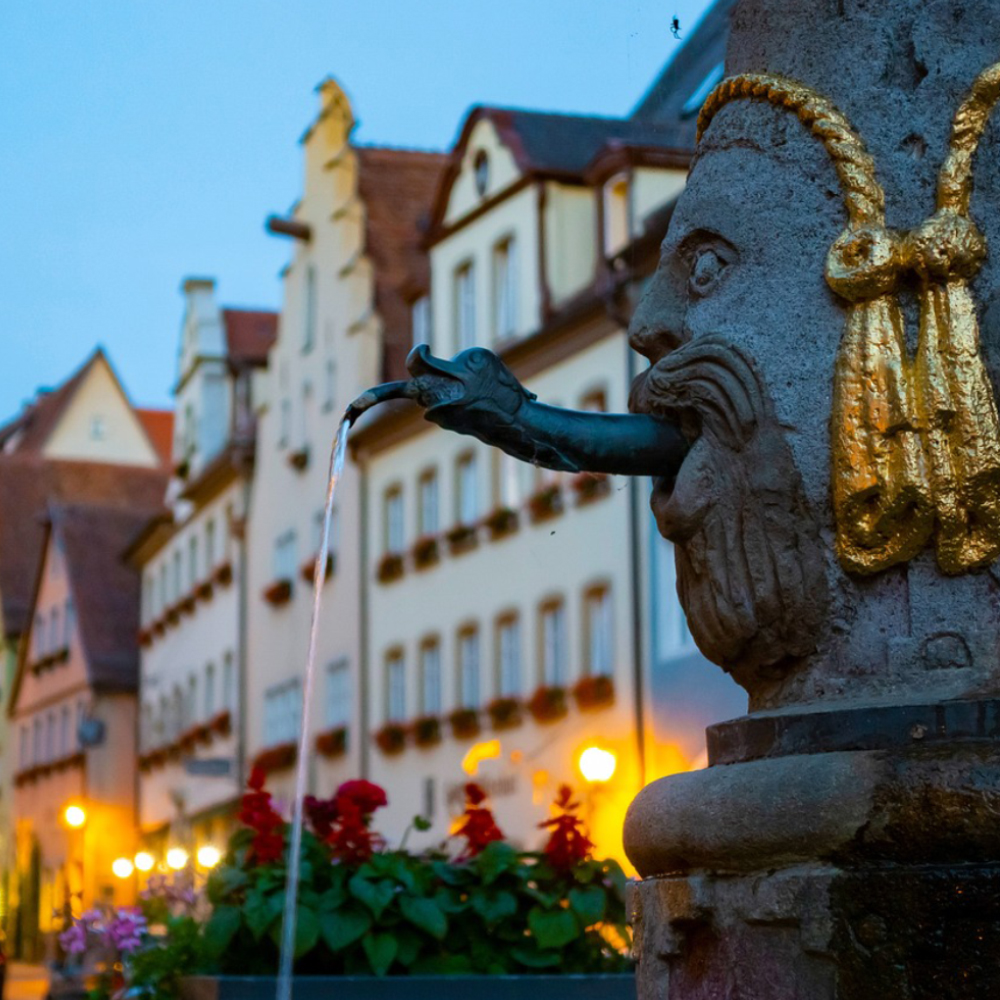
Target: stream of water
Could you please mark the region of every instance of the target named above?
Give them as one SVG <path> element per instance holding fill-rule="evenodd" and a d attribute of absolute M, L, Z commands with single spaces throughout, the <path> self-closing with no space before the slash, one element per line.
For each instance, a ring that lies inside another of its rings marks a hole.
<path fill-rule="evenodd" d="M 291 834 L 288 856 L 288 868 L 276 1000 L 291 1000 L 297 915 L 297 895 L 300 869 L 303 820 L 303 806 L 306 789 L 310 748 L 310 708 L 314 683 L 317 637 L 327 568 L 330 530 L 336 487 L 344 467 L 350 420 L 346 415 L 338 427 L 331 454 L 321 543 L 317 553 L 313 577 L 314 595 L 302 697 L 303 701 L 291 822 Z"/>

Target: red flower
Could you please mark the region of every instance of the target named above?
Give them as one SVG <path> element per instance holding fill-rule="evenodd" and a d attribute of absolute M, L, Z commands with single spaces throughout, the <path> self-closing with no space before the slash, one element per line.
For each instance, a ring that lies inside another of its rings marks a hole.
<path fill-rule="evenodd" d="M 550 864 L 559 869 L 568 869 L 589 857 L 594 845 L 584 832 L 583 820 L 575 814 L 581 803 L 572 801 L 572 789 L 567 785 L 561 785 L 554 806 L 562 812 L 539 824 L 539 828 L 551 830 L 549 838 L 543 850 Z"/>
<path fill-rule="evenodd" d="M 284 843 L 283 831 L 284 820 L 273 808 L 270 793 L 264 790 L 266 775 L 263 769 L 254 767 L 247 785 L 253 790 L 245 793 L 242 799 L 239 819 L 256 832 L 248 852 L 247 860 L 263 864 L 280 861 L 283 855 Z"/>
<path fill-rule="evenodd" d="M 323 800 L 310 795 L 304 798 L 304 811 L 315 834 L 321 839 L 325 841 L 331 834 L 338 815 L 338 811 L 335 799 Z"/>
<path fill-rule="evenodd" d="M 353 780 L 342 784 L 333 798 L 324 801 L 309 795 L 304 801 L 305 812 L 316 835 L 331 847 L 335 858 L 346 864 L 360 864 L 368 860 L 383 843 L 382 838 L 369 829 L 372 813 L 387 804 L 387 797 L 383 788 L 364 780 Z"/>
<path fill-rule="evenodd" d="M 476 783 L 469 783 L 465 785 L 466 803 L 462 821 L 454 835 L 466 838 L 466 846 L 459 858 L 466 860 L 481 853 L 489 843 L 504 840 L 504 835 L 497 825 L 491 810 L 480 805 L 487 797 L 485 791 Z"/>
<path fill-rule="evenodd" d="M 374 783 L 361 779 L 344 782 L 337 790 L 336 799 L 348 800 L 355 803 L 363 815 L 370 815 L 379 808 L 387 805 L 387 796 L 385 790 Z"/>

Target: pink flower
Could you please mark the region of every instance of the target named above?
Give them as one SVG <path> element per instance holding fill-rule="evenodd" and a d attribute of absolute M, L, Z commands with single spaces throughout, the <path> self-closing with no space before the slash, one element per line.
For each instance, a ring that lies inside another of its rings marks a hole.
<path fill-rule="evenodd" d="M 86 950 L 87 944 L 87 932 L 85 926 L 80 922 L 75 922 L 59 935 L 59 942 L 64 951 L 68 954 L 75 955 L 83 954 Z"/>
<path fill-rule="evenodd" d="M 120 908 L 106 930 L 109 944 L 123 954 L 128 954 L 137 950 L 142 945 L 142 937 L 146 929 L 147 924 L 146 919 L 139 910 L 132 908 Z"/>

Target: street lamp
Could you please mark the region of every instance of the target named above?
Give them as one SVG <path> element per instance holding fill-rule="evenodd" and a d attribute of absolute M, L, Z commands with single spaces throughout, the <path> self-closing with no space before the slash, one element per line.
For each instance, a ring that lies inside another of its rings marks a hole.
<path fill-rule="evenodd" d="M 151 871 L 155 864 L 155 860 L 151 854 L 144 851 L 140 851 L 135 855 L 134 862 L 135 868 L 142 872 L 146 872 Z"/>
<path fill-rule="evenodd" d="M 205 845 L 198 849 L 196 857 L 199 865 L 204 868 L 210 869 L 215 867 L 221 859 L 221 853 L 218 848 L 212 845 Z"/>
<path fill-rule="evenodd" d="M 63 817 L 65 822 L 70 828 L 77 829 L 83 827 L 87 819 L 86 811 L 80 806 L 76 804 L 69 804 L 64 808 Z"/>
<path fill-rule="evenodd" d="M 591 784 L 603 784 L 609 781 L 615 772 L 617 764 L 617 758 L 612 752 L 597 746 L 589 746 L 581 752 L 578 762 L 579 769 L 585 780 Z"/>
<path fill-rule="evenodd" d="M 172 869 L 180 870 L 186 867 L 189 857 L 188 852 L 182 847 L 176 846 L 171 848 L 167 851 L 166 858 L 167 865 Z"/>
<path fill-rule="evenodd" d="M 121 879 L 129 878 L 133 873 L 134 869 L 133 862 L 129 859 L 121 856 L 112 863 L 112 871 L 115 876 Z"/>

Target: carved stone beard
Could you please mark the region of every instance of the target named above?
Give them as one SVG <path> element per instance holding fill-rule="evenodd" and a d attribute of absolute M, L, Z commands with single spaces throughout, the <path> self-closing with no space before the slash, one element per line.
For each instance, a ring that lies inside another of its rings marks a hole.
<path fill-rule="evenodd" d="M 678 591 L 693 637 L 706 657 L 734 674 L 744 685 L 755 676 L 781 677 L 791 669 L 795 659 L 815 652 L 828 605 L 823 547 L 803 490 L 801 477 L 759 377 L 748 359 L 733 345 L 715 336 L 690 341 L 665 356 L 635 380 L 629 409 L 679 417 L 690 436 L 696 438 L 674 482 L 659 481 L 650 502 L 662 535 L 676 544 Z"/>

